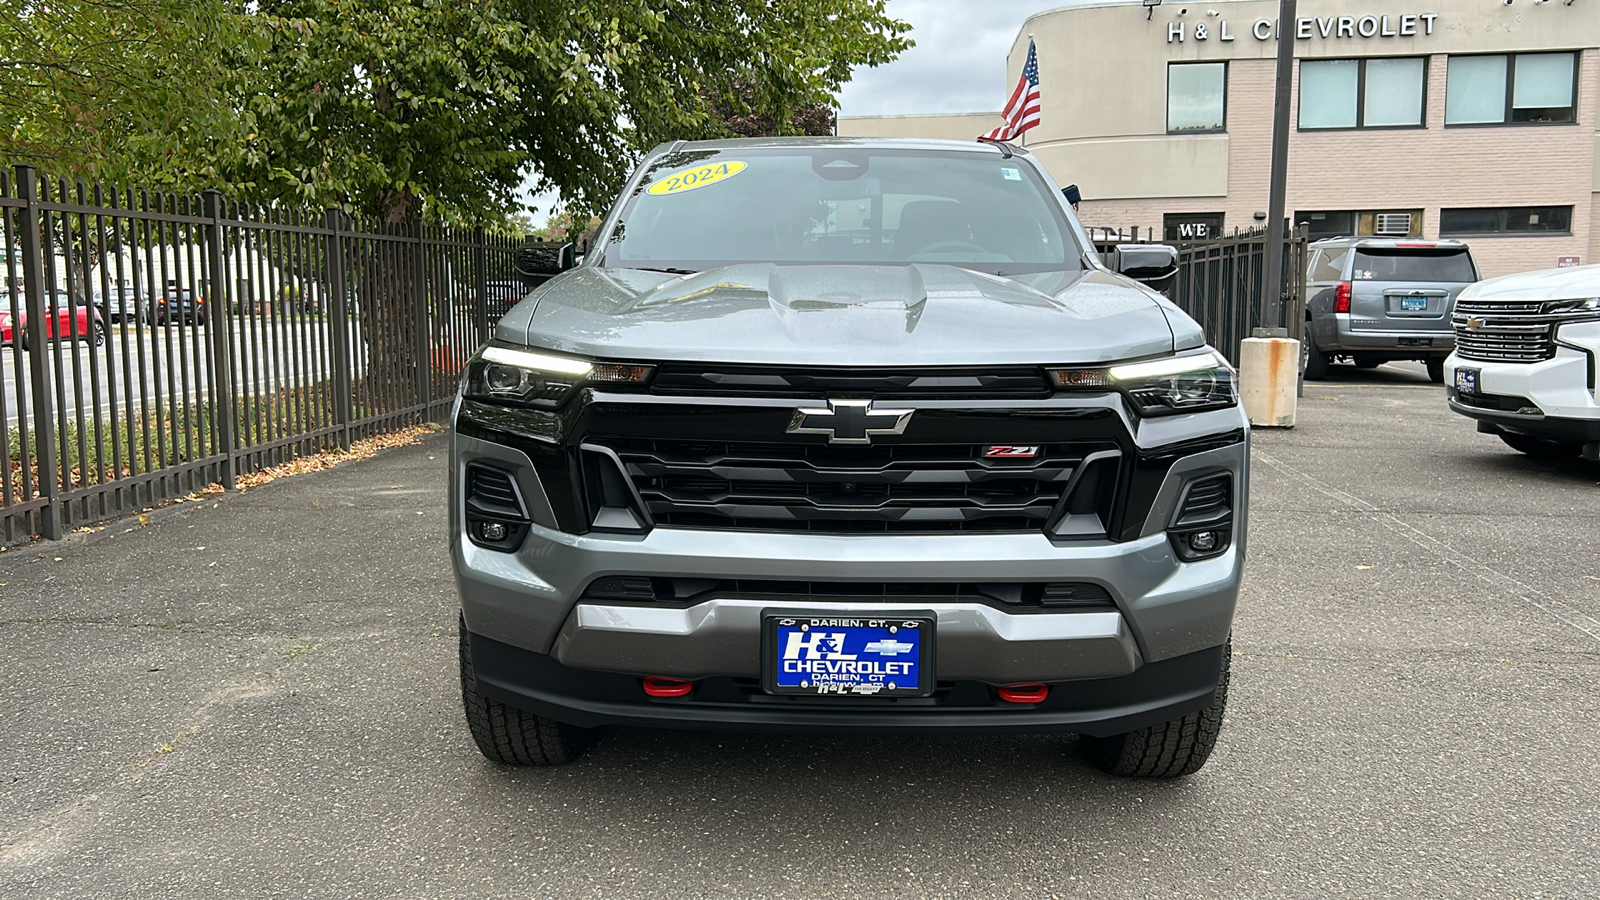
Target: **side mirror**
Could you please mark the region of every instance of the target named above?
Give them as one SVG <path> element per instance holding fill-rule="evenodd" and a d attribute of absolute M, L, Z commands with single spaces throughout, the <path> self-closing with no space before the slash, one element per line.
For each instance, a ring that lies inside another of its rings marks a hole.
<path fill-rule="evenodd" d="M 524 280 L 540 282 L 576 266 L 574 245 L 570 243 L 562 244 L 531 244 L 522 246 L 518 251 L 516 263 L 517 274 Z"/>
<path fill-rule="evenodd" d="M 1169 290 L 1178 272 L 1178 253 L 1174 246 L 1162 244 L 1118 244 L 1112 254 L 1111 267 L 1120 274 L 1144 284 L 1160 293 Z"/>
<path fill-rule="evenodd" d="M 1064 196 L 1070 205 L 1076 208 L 1081 201 L 1081 193 L 1077 184 L 1071 184 L 1061 189 Z"/>

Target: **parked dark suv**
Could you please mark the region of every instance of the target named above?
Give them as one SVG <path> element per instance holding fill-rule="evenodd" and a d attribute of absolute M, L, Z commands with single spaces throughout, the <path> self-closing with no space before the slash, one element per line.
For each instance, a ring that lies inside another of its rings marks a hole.
<path fill-rule="evenodd" d="M 1424 361 L 1431 381 L 1442 382 L 1444 362 L 1455 346 L 1450 316 L 1458 293 L 1481 277 L 1468 247 L 1459 241 L 1345 237 L 1317 241 L 1309 247 L 1304 377 L 1314 380 L 1326 377 L 1330 362 L 1345 357 L 1359 367 L 1374 367 L 1392 359 Z"/>
<path fill-rule="evenodd" d="M 566 248 L 525 247 L 525 274 L 552 277 L 508 311 L 466 372 L 454 417 L 450 504 L 452 554 L 461 598 L 460 673 L 467 722 L 483 754 L 502 763 L 549 764 L 571 760 L 594 725 L 787 730 L 1059 731 L 1083 734 L 1096 762 L 1115 774 L 1168 777 L 1196 772 L 1213 749 L 1226 703 L 1231 627 L 1244 555 L 1248 432 L 1232 369 L 1190 318 L 1153 290 L 1106 268 L 1045 170 L 1022 149 L 984 143 L 785 138 L 671 144 L 652 151 L 629 182 L 580 266 Z M 1171 247 L 1123 248 L 1117 266 L 1156 280 L 1176 271 Z"/>

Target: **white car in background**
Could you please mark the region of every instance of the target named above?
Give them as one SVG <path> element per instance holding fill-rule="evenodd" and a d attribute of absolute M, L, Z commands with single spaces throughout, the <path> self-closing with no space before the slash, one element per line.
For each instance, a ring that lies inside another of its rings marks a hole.
<path fill-rule="evenodd" d="M 1533 456 L 1557 458 L 1578 456 L 1600 460 L 1600 402 L 1597 398 L 1597 363 L 1600 359 L 1600 264 L 1522 273 L 1485 280 L 1468 287 L 1459 296 L 1452 316 L 1456 339 L 1455 350 L 1445 363 L 1445 381 L 1451 410 L 1478 420 L 1478 431 L 1496 435 L 1514 449 Z"/>

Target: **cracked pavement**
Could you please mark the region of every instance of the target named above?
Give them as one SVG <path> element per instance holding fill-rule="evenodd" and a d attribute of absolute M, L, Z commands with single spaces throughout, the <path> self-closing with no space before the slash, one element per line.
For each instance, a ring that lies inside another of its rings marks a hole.
<path fill-rule="evenodd" d="M 580 763 L 547 771 L 502 769 L 479 757 L 461 720 L 455 673 L 455 602 L 444 536 L 445 438 L 280 482 L 75 546 L 18 548 L 0 559 L 0 897 L 900 897 L 911 896 L 1588 897 L 1600 893 L 1600 562 L 1591 549 L 1600 525 L 1600 465 L 1525 459 L 1450 412 L 1418 366 L 1392 364 L 1307 385 L 1297 429 L 1256 433 L 1249 560 L 1238 620 L 1230 707 L 1218 750 L 1200 775 L 1171 784 L 1110 779 L 1087 766 L 1070 737 L 807 737 L 608 730 Z"/>

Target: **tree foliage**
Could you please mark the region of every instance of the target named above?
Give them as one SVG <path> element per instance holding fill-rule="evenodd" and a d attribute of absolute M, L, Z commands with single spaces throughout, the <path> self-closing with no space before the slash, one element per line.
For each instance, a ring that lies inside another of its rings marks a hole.
<path fill-rule="evenodd" d="M 219 183 L 238 196 L 344 207 L 395 223 L 417 216 L 460 223 L 502 221 L 516 210 L 518 191 L 528 171 L 585 217 L 608 202 L 641 152 L 662 141 L 740 133 L 815 132 L 853 66 L 886 63 L 908 45 L 908 26 L 887 16 L 883 0 L 432 0 L 130 0 L 112 5 L 99 0 L 2 0 L 15 21 L 0 43 L 0 95 L 9 105 L 0 116 L 0 154 L 101 176 L 151 178 L 202 188 Z"/>
<path fill-rule="evenodd" d="M 762 110 L 757 106 L 755 86 L 745 83 L 737 83 L 733 88 L 738 104 L 730 102 L 725 96 L 709 95 L 706 98 L 710 114 L 724 125 L 728 133 L 742 137 L 762 137 L 792 134 L 820 136 L 834 134 L 835 114 L 831 104 L 821 102 L 804 105 L 787 111 L 787 120 L 779 120 L 779 112 Z"/>
<path fill-rule="evenodd" d="M 246 64 L 265 49 L 255 22 L 243 15 L 242 7 L 224 0 L 61 0 L 0 0 L 0 156 L 11 162 L 33 162 L 63 176 L 137 181 L 143 185 L 190 184 L 213 186 L 232 176 L 249 122 L 239 103 Z"/>

